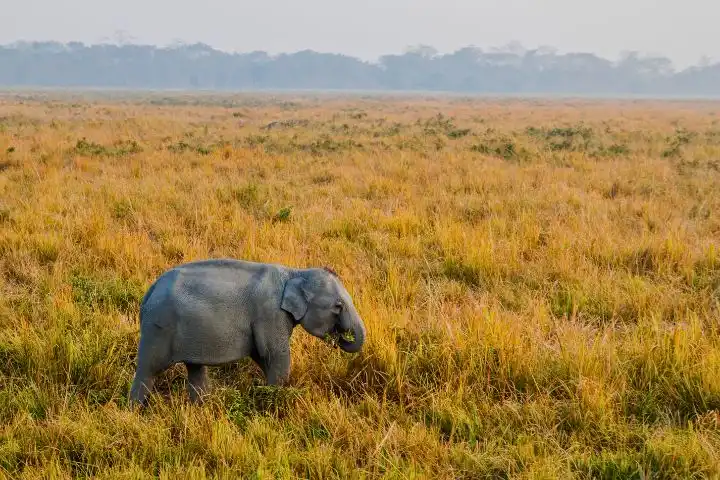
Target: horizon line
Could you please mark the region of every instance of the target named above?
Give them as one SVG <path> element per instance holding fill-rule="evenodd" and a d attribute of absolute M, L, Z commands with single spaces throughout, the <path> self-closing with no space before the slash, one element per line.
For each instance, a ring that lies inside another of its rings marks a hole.
<path fill-rule="evenodd" d="M 372 59 L 364 59 L 360 56 L 336 51 L 316 50 L 311 48 L 283 51 L 272 53 L 268 50 L 261 50 L 257 49 L 244 51 L 225 49 L 200 41 L 182 41 L 178 40 L 165 44 L 147 43 L 117 40 L 113 41 L 97 41 L 91 42 L 76 40 L 63 41 L 57 40 L 33 40 L 20 39 L 7 43 L 0 43 L 0 48 L 15 48 L 23 45 L 46 44 L 57 44 L 67 47 L 73 44 L 78 44 L 86 48 L 98 46 L 131 47 L 149 47 L 161 50 L 171 50 L 186 47 L 201 46 L 213 51 L 232 56 L 249 55 L 255 53 L 262 53 L 272 58 L 308 52 L 323 55 L 329 55 L 346 57 L 368 64 L 376 64 L 385 56 L 401 56 L 415 52 L 422 54 L 421 49 L 430 50 L 434 53 L 426 56 L 430 58 L 452 55 L 462 50 L 473 49 L 485 55 L 500 54 L 506 54 L 521 56 L 534 52 L 540 56 L 557 56 L 590 55 L 613 64 L 621 62 L 626 58 L 633 56 L 641 60 L 653 59 L 662 59 L 668 61 L 673 71 L 681 71 L 694 68 L 701 68 L 713 65 L 720 65 L 720 59 L 712 58 L 706 55 L 701 55 L 700 61 L 692 63 L 688 62 L 686 67 L 678 67 L 677 63 L 664 54 L 655 54 L 635 50 L 621 51 L 615 59 L 591 51 L 573 50 L 564 51 L 551 45 L 542 45 L 531 48 L 523 46 L 520 42 L 511 41 L 501 46 L 478 46 L 474 44 L 469 44 L 443 53 L 431 45 L 421 43 L 407 46 L 399 52 L 382 54 Z"/>

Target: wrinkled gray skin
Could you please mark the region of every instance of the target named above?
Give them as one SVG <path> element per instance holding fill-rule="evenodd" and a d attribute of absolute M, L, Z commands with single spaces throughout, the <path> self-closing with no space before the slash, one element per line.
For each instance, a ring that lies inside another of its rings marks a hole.
<path fill-rule="evenodd" d="M 342 350 L 353 354 L 362 348 L 365 338 L 365 327 L 346 289 L 334 274 L 323 268 L 295 269 L 275 264 L 257 263 L 232 259 L 213 259 L 182 264 L 163 273 L 146 292 L 140 307 L 140 337 L 137 359 L 137 368 L 130 394 L 131 404 L 145 405 L 147 395 L 152 390 L 155 376 L 175 363 L 185 363 L 188 373 L 188 392 L 192 402 L 197 403 L 209 390 L 206 366 L 224 364 L 249 356 L 261 367 L 268 385 L 284 385 L 287 381 L 290 368 L 289 340 L 295 326 L 299 324 L 309 333 L 319 338 L 334 337 Z M 346 332 L 352 332 L 355 340 L 349 341 L 340 337 Z"/>

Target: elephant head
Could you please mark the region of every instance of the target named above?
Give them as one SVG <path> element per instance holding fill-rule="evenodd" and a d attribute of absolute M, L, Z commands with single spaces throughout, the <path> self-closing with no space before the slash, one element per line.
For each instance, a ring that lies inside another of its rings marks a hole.
<path fill-rule="evenodd" d="M 283 293 L 281 308 L 292 315 L 296 323 L 301 324 L 306 331 L 316 337 L 325 339 L 329 336 L 337 340 L 338 346 L 346 352 L 355 353 L 361 349 L 365 340 L 365 326 L 355 307 L 349 294 L 342 284 L 336 273 L 327 268 L 301 270 L 286 282 Z M 352 333 L 354 339 L 348 340 L 342 336 L 348 333 Z"/>

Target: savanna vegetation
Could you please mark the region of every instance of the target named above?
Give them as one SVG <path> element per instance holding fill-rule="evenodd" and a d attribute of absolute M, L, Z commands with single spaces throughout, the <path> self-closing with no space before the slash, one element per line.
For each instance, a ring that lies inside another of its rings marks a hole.
<path fill-rule="evenodd" d="M 720 126 L 714 103 L 312 97 L 210 96 L 81 100 L 58 95 L 0 97 L 0 476 L 11 478 L 716 478 L 720 477 Z M 347 355 L 298 330 L 293 334 L 291 386 L 279 389 L 264 388 L 259 368 L 248 360 L 211 370 L 214 391 L 204 406 L 190 406 L 185 390 L 186 371 L 180 365 L 162 375 L 146 412 L 126 408 L 138 337 L 138 306 L 145 289 L 161 271 L 178 263 L 210 256 L 335 268 L 352 295 L 369 331 L 363 352 Z"/>

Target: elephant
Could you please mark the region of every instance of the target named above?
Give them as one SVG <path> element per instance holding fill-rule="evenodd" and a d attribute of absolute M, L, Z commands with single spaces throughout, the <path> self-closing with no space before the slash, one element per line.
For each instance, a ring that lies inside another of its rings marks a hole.
<path fill-rule="evenodd" d="M 144 406 L 154 383 L 154 377 L 176 363 L 185 363 L 188 375 L 188 394 L 192 403 L 198 403 L 210 391 L 206 367 L 221 365 L 249 357 L 262 368 L 267 385 L 281 386 L 287 383 L 290 371 L 290 339 L 295 327 L 300 324 L 311 335 L 331 342 L 345 352 L 356 353 L 362 349 L 366 332 L 364 323 L 337 273 L 328 267 L 294 268 L 279 264 L 255 262 L 231 258 L 219 258 L 194 261 L 178 265 L 162 273 L 147 290 L 140 304 L 140 337 L 137 351 L 135 375 L 130 390 L 130 405 Z M 354 339 L 343 338 L 349 332 Z"/>

